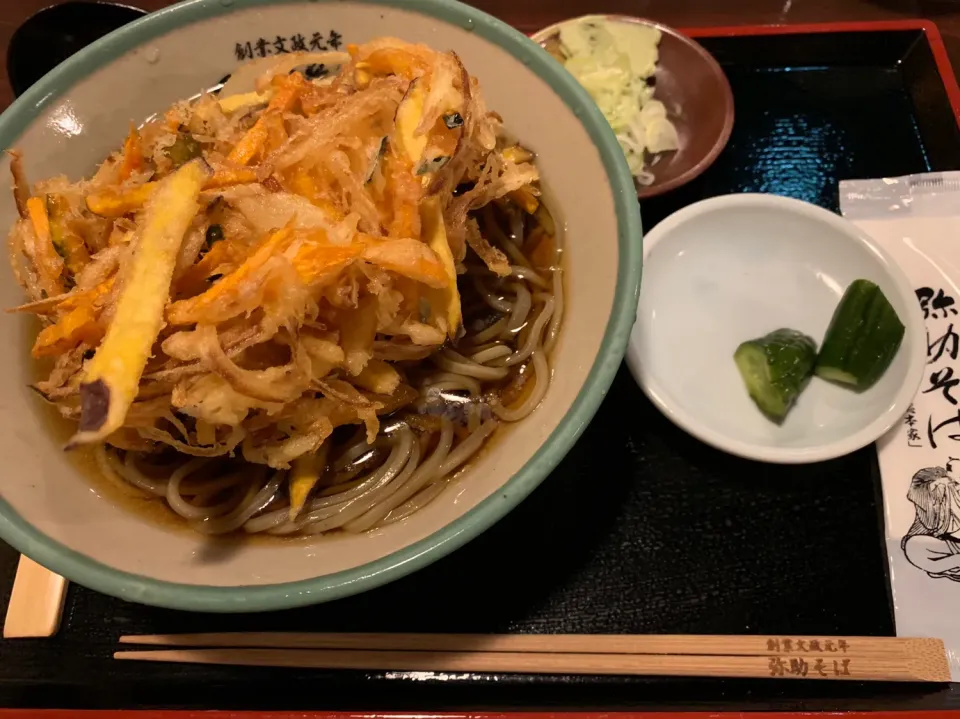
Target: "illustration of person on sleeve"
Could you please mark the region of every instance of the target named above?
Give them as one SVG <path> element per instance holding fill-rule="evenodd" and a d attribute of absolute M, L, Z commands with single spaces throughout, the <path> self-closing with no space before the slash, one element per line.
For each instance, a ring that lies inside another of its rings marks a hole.
<path fill-rule="evenodd" d="M 959 461 L 951 457 L 946 466 L 920 469 L 913 477 L 906 497 L 915 505 L 916 515 L 915 521 L 901 541 L 901 547 L 908 561 L 934 578 L 945 578 L 960 582 L 960 482 L 953 475 L 953 461 Z"/>

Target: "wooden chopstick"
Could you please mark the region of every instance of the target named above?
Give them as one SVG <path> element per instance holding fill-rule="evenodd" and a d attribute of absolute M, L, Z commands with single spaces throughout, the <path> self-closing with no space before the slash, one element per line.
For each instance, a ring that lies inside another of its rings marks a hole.
<path fill-rule="evenodd" d="M 950 681 L 950 674 L 943 642 L 937 639 L 861 637 L 670 636 L 602 635 L 491 635 L 230 633 L 216 634 L 124 636 L 120 642 L 164 646 L 215 647 L 115 652 L 116 659 L 128 660 L 238 665 L 406 671 L 535 673 L 794 678 L 940 682 Z"/>
<path fill-rule="evenodd" d="M 22 555 L 19 561 L 3 627 L 3 638 L 41 638 L 53 636 L 59 629 L 67 588 L 67 580 Z"/>
<path fill-rule="evenodd" d="M 941 642 L 939 640 L 886 637 L 776 637 L 760 635 L 575 635 L 529 634 L 498 635 L 492 634 L 364 633 L 235 632 L 154 635 L 123 635 L 119 641 L 125 644 L 183 647 L 218 647 L 416 651 L 461 652 L 531 652 L 566 653 L 722 655 L 771 656 L 784 654 L 818 652 L 848 656 L 902 653 L 905 647 L 915 642 Z"/>

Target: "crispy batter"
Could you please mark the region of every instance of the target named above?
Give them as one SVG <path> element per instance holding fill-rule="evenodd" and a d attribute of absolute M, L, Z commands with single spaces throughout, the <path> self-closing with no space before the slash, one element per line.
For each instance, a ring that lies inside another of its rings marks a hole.
<path fill-rule="evenodd" d="M 345 312 L 344 321 L 341 328 L 340 343 L 344 351 L 345 358 L 344 363 L 349 374 L 356 376 L 361 372 L 372 357 L 373 345 L 377 328 L 377 304 L 375 298 L 369 296 L 363 298 L 356 309 Z"/>
<path fill-rule="evenodd" d="M 294 465 L 288 484 L 291 520 L 301 515 L 321 477 L 330 434 L 340 425 L 363 424 L 368 442 L 378 437 L 380 417 L 416 402 L 423 371 L 417 364 L 463 333 L 464 321 L 457 273 L 477 267 L 468 250 L 499 275 L 511 272 L 503 237 L 482 235 L 475 218 L 491 202 L 510 203 L 542 216 L 532 152 L 503 138 L 500 117 L 486 109 L 479 87 L 455 54 L 383 37 L 344 53 L 289 55 L 258 60 L 234 73 L 219 95 L 208 93 L 176 104 L 130 133 L 89 180 L 49 179 L 30 189 L 18 153 L 10 152 L 14 194 L 21 217 L 8 236 L 12 267 L 30 302 L 14 310 L 37 315 L 43 325 L 34 342 L 34 356 L 54 358 L 54 371 L 34 387 L 66 417 L 82 420 L 73 443 L 102 441 L 140 453 L 169 448 L 202 458 L 241 453 L 248 461 L 281 469 Z M 556 243 L 538 238 L 522 248 L 544 272 L 556 263 Z M 296 70 L 305 62 L 329 62 L 336 74 L 311 81 Z"/>

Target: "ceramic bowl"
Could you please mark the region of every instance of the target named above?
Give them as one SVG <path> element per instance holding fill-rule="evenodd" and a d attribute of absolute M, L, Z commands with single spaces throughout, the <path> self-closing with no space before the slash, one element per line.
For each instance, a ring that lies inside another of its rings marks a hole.
<path fill-rule="evenodd" d="M 870 444 L 893 426 L 908 409 L 922 378 L 926 357 L 923 319 L 912 288 L 892 258 L 854 225 L 829 211 L 801 201 L 769 195 L 742 194 L 715 198 L 690 205 L 661 222 L 644 238 L 645 280 L 628 352 L 629 367 L 648 397 L 677 425 L 708 444 L 743 457 L 778 463 L 807 463 L 838 457 Z M 732 357 L 740 343 L 783 327 L 797 329 L 820 343 L 844 290 L 858 277 L 873 281 L 882 289 L 907 329 L 893 364 L 875 385 L 860 394 L 814 377 L 781 426 L 766 419 L 750 399 Z"/>
<path fill-rule="evenodd" d="M 729 83 L 719 64 L 701 45 L 672 28 L 653 21 L 622 15 L 588 15 L 569 19 L 546 27 L 530 36 L 544 46 L 557 35 L 563 25 L 594 19 L 602 19 L 612 22 L 636 23 L 654 27 L 660 30 L 659 58 L 655 78 L 655 98 L 663 102 L 680 138 L 680 148 L 674 152 L 662 153 L 648 166 L 654 177 L 653 184 L 646 186 L 637 185 L 638 197 L 642 199 L 658 195 L 686 184 L 700 175 L 712 164 L 726 145 L 732 130 L 734 119 L 734 101 Z"/>
<path fill-rule="evenodd" d="M 128 125 L 218 82 L 242 58 L 303 44 L 308 47 L 364 42 L 385 34 L 456 51 L 482 85 L 488 104 L 502 115 L 507 129 L 538 154 L 546 198 L 564 234 L 567 302 L 564 325 L 552 362 L 556 382 L 532 416 L 510 428 L 443 495 L 405 521 L 359 536 L 344 536 L 318 541 L 242 543 L 227 551 L 214 551 L 197 535 L 152 524 L 94 492 L 67 458 L 41 418 L 35 395 L 26 387 L 31 378 L 26 327 L 17 316 L 0 322 L 3 371 L 0 375 L 0 453 L 5 469 L 0 506 L 0 537 L 31 558 L 71 580 L 101 592 L 144 603 L 198 611 L 259 611 L 316 603 L 362 591 L 410 573 L 457 548 L 497 521 L 536 487 L 568 451 L 595 412 L 620 363 L 636 311 L 641 261 L 639 212 L 629 172 L 612 132 L 583 89 L 535 43 L 492 17 L 451 0 L 343 2 L 247 0 L 193 0 L 140 19 L 89 46 L 45 76 L 0 117 L 0 145 L 22 149 L 28 177 L 37 180 L 62 173 L 74 179 L 89 174 L 108 153 L 121 144 Z M 16 217 L 6 157 L 0 167 L 0 226 L 9 227 Z M 0 305 L 10 307 L 23 301 L 10 275 L 0 286 Z"/>

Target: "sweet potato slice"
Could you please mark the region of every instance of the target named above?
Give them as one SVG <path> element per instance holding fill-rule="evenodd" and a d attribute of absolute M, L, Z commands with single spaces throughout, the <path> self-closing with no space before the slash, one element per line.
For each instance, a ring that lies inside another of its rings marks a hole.
<path fill-rule="evenodd" d="M 81 387 L 81 418 L 79 430 L 70 441 L 69 446 L 101 441 L 122 426 L 128 410 L 137 394 L 140 379 L 163 322 L 163 310 L 169 295 L 171 280 L 179 248 L 187 229 L 200 208 L 198 200 L 203 184 L 212 174 L 212 170 L 203 159 L 199 158 L 185 164 L 161 183 L 146 209 L 129 272 L 117 299 L 114 315 L 102 343 L 86 368 Z"/>
<path fill-rule="evenodd" d="M 204 190 L 218 189 L 234 185 L 243 184 L 250 184 L 258 181 L 258 177 L 255 170 L 247 168 L 218 169 L 204 185 Z"/>
<path fill-rule="evenodd" d="M 457 275 L 455 263 L 446 234 L 442 208 L 437 197 L 430 197 L 425 200 L 420 208 L 423 233 L 424 238 L 443 264 L 446 282 L 444 287 L 427 291 L 426 296 L 431 305 L 446 318 L 448 336 L 453 340 L 456 336 L 462 320 L 461 303 L 457 283 Z"/>

